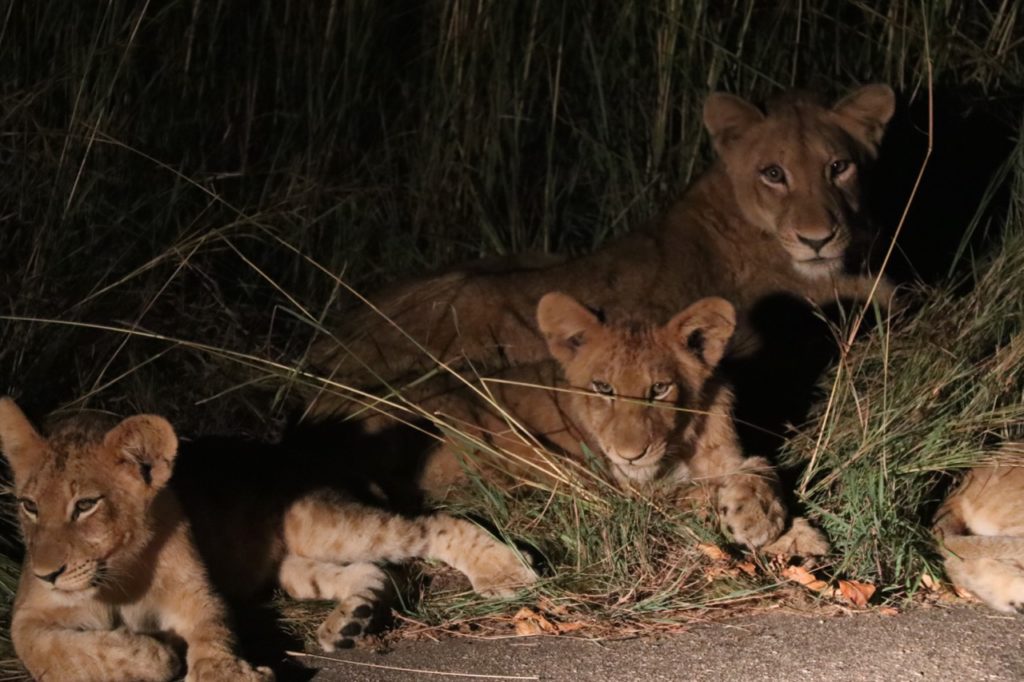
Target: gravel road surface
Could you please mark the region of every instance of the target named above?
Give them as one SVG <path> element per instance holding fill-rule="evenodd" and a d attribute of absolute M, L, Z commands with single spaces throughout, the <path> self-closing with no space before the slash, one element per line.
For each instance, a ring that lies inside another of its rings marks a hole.
<path fill-rule="evenodd" d="M 891 616 L 874 613 L 825 617 L 765 613 L 696 627 L 680 635 L 598 642 L 562 637 L 507 638 L 498 640 L 448 639 L 437 642 L 399 640 L 387 654 L 358 649 L 323 658 L 302 658 L 304 665 L 317 669 L 312 679 L 318 682 L 358 680 L 362 682 L 490 680 L 570 680 L 576 682 L 599 682 L 615 680 L 671 681 L 685 680 L 1024 680 L 1024 618 L 1003 615 L 978 607 L 922 608 Z"/>

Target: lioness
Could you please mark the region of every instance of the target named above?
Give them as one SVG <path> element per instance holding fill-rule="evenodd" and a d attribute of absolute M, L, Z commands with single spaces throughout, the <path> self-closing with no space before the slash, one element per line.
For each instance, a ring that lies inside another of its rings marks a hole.
<path fill-rule="evenodd" d="M 269 680 L 270 670 L 253 668 L 236 657 L 220 593 L 245 597 L 275 579 L 295 599 L 333 599 L 339 604 L 317 631 L 320 644 L 328 651 L 360 634 L 372 613 L 371 603 L 389 580 L 375 561 L 397 561 L 413 557 L 435 557 L 463 571 L 480 593 L 505 594 L 537 577 L 516 552 L 471 523 L 440 514 L 409 519 L 358 504 L 331 486 L 331 476 L 295 452 L 281 471 L 281 453 L 256 447 L 238 454 L 210 451 L 183 454 L 175 468 L 178 444 L 174 430 L 162 416 L 139 415 L 120 421 L 82 416 L 61 421 L 43 438 L 11 399 L 0 399 L 0 445 L 12 469 L 26 556 L 14 608 L 11 633 L 16 652 L 34 677 L 41 680 L 164 681 L 174 679 L 180 667 L 176 644 L 187 644 L 188 680 Z"/>
<path fill-rule="evenodd" d="M 501 383 L 489 382 L 491 402 L 470 398 L 465 391 L 423 401 L 423 405 L 442 414 L 464 435 L 439 448 L 428 461 L 423 478 L 424 487 L 434 496 L 440 496 L 462 479 L 467 468 L 476 468 L 489 476 L 500 475 L 515 482 L 524 479 L 557 479 L 566 464 L 549 458 L 542 446 L 583 463 L 586 448 L 607 458 L 614 478 L 622 488 L 659 487 L 673 493 L 689 507 L 697 496 L 692 485 L 712 499 L 723 526 L 736 542 L 758 549 L 780 538 L 787 517 L 773 468 L 761 457 L 743 458 L 733 426 L 730 391 L 712 377 L 735 327 L 734 306 L 721 298 L 705 298 L 691 305 L 661 326 L 633 320 L 607 322 L 569 296 L 558 292 L 546 294 L 537 305 L 537 323 L 555 360 L 506 372 Z M 824 554 L 828 547 L 819 533 L 803 523 L 794 537 L 784 539 L 781 551 L 804 554 Z"/>
<path fill-rule="evenodd" d="M 390 288 L 371 298 L 372 308 L 348 314 L 333 336 L 319 340 L 310 357 L 316 369 L 344 385 L 365 387 L 399 384 L 435 366 L 435 359 L 457 368 L 469 362 L 478 370 L 544 360 L 544 341 L 530 322 L 538 300 L 546 292 L 558 289 L 600 308 L 613 317 L 629 315 L 625 301 L 637 302 L 646 316 L 663 319 L 702 296 L 722 296 L 737 305 L 742 336 L 747 336 L 747 316 L 760 300 L 782 293 L 822 305 L 840 299 L 865 300 L 874 289 L 874 279 L 850 269 L 857 255 L 850 249 L 864 224 L 861 179 L 894 111 L 894 94 L 888 86 L 877 84 L 859 88 L 829 109 L 796 92 L 770 103 L 766 114 L 738 97 L 716 92 L 707 98 L 702 115 L 718 158 L 657 225 L 625 236 L 589 255 L 552 266 L 494 271 L 466 268 Z M 325 395 L 314 408 L 322 413 L 346 409 L 343 402 Z M 882 278 L 874 297 L 884 304 L 890 295 L 890 285 Z"/>
<path fill-rule="evenodd" d="M 1018 461 L 977 467 L 969 471 L 959 487 L 946 499 L 936 514 L 933 528 L 941 551 L 948 576 L 955 585 L 970 591 L 994 609 L 1005 612 L 1024 612 L 1024 465 L 1018 457 L 1024 446 L 1018 444 L 1005 447 L 1017 453 Z"/>

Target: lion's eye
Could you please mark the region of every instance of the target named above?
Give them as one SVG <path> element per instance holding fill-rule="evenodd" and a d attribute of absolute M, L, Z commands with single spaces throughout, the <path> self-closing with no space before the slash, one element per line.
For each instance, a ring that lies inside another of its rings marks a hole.
<path fill-rule="evenodd" d="M 761 176 L 769 183 L 774 184 L 785 184 L 785 173 L 779 165 L 775 164 L 771 164 L 761 169 L 760 172 Z"/>
<path fill-rule="evenodd" d="M 672 384 L 669 382 L 657 382 L 652 384 L 649 391 L 650 399 L 655 400 L 659 400 L 665 398 L 672 389 Z"/>
<path fill-rule="evenodd" d="M 35 502 L 26 498 L 19 499 L 20 508 L 29 516 L 35 518 L 38 513 L 38 508 Z"/>
<path fill-rule="evenodd" d="M 839 160 L 832 161 L 829 167 L 830 174 L 833 179 L 837 178 L 845 173 L 850 168 L 851 162 L 845 159 L 837 159 Z"/>
<path fill-rule="evenodd" d="M 592 386 L 593 390 L 598 393 L 604 395 L 614 395 L 614 391 L 613 387 L 609 384 L 605 382 L 598 380 L 592 380 Z"/>
<path fill-rule="evenodd" d="M 100 498 L 83 498 L 76 501 L 74 507 L 73 518 L 76 519 L 81 515 L 89 512 L 95 508 L 98 503 Z"/>

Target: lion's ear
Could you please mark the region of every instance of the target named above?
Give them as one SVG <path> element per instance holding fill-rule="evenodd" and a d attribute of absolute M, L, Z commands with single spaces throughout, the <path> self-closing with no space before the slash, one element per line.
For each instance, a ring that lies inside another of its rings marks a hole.
<path fill-rule="evenodd" d="M 736 326 L 736 315 L 734 306 L 723 298 L 710 297 L 699 300 L 675 316 L 666 326 L 668 333 L 684 350 L 697 356 L 709 368 L 714 368 L 722 358 Z"/>
<path fill-rule="evenodd" d="M 706 98 L 703 110 L 703 120 L 705 127 L 710 135 L 716 152 L 721 156 L 726 148 L 752 126 L 764 119 L 764 114 L 756 107 L 740 97 L 722 92 L 713 92 Z"/>
<path fill-rule="evenodd" d="M 46 443 L 14 401 L 7 396 L 0 398 L 0 448 L 11 467 L 12 472 L 16 480 L 21 480 L 37 467 L 40 459 L 46 455 Z"/>
<path fill-rule="evenodd" d="M 137 415 L 124 420 L 105 435 L 104 444 L 123 463 L 133 467 L 146 485 L 155 489 L 163 488 L 170 478 L 178 446 L 178 440 L 170 423 L 162 417 L 154 415 Z"/>
<path fill-rule="evenodd" d="M 874 154 L 882 138 L 886 127 L 895 112 L 895 95 L 891 87 L 885 84 L 870 84 L 859 88 L 842 99 L 833 107 L 833 112 L 838 115 L 842 126 Z"/>
<path fill-rule="evenodd" d="M 541 298 L 536 311 L 538 325 L 546 340 L 551 355 L 564 365 L 574 358 L 579 348 L 592 339 L 593 335 L 602 329 L 602 322 L 598 315 L 568 295 L 558 292 L 550 292 Z"/>

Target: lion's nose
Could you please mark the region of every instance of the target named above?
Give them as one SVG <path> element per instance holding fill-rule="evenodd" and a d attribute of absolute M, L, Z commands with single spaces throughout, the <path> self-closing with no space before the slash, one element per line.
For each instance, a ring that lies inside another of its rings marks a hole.
<path fill-rule="evenodd" d="M 48 583 L 55 584 L 56 580 L 65 572 L 66 568 L 66 564 L 56 570 L 46 574 L 42 574 L 35 573 L 36 577 Z"/>
<path fill-rule="evenodd" d="M 797 235 L 800 242 L 807 246 L 817 253 L 826 245 L 834 239 L 837 231 L 833 230 L 829 234 L 822 238 L 812 238 L 799 234 Z"/>

